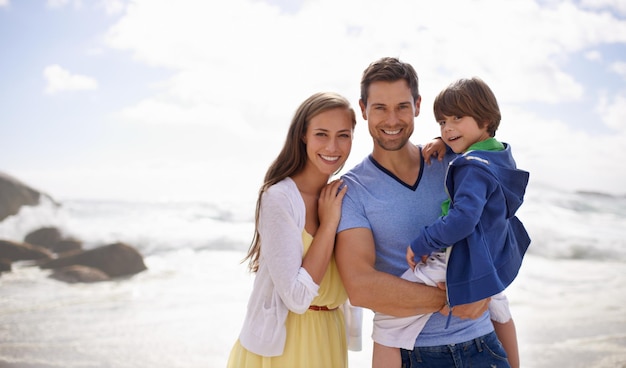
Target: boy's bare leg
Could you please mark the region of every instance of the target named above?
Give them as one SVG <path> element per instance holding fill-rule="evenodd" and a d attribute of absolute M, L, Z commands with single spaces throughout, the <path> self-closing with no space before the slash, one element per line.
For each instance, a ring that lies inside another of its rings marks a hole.
<path fill-rule="evenodd" d="M 520 362 L 517 338 L 515 325 L 513 319 L 511 319 L 505 323 L 501 323 L 491 320 L 498 338 L 502 344 L 506 352 L 508 357 L 509 365 L 513 368 L 520 368 Z"/>
<path fill-rule="evenodd" d="M 379 344 L 374 341 L 372 364 L 372 368 L 400 368 L 402 364 L 400 350 L 399 348 L 390 347 Z"/>

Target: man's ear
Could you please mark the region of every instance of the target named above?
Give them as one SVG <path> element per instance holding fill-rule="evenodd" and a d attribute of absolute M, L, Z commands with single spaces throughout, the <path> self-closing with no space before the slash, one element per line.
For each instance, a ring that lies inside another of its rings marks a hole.
<path fill-rule="evenodd" d="M 414 117 L 417 117 L 419 115 L 420 111 L 421 99 L 421 95 L 420 95 L 415 102 L 415 112 Z"/>
<path fill-rule="evenodd" d="M 360 106 L 362 116 L 364 120 L 367 120 L 366 105 L 361 98 L 360 100 L 359 98 L 359 108 Z"/>

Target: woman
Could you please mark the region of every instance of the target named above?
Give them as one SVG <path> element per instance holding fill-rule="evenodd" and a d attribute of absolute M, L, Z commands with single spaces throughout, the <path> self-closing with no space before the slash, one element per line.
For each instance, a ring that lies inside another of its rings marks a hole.
<path fill-rule="evenodd" d="M 342 201 L 347 187 L 340 188 L 341 180 L 329 181 L 343 166 L 350 153 L 354 128 L 356 124 L 355 113 L 347 99 L 335 93 L 326 92 L 313 94 L 299 106 L 292 120 L 284 146 L 276 159 L 268 169 L 257 200 L 254 236 L 247 257 L 250 269 L 256 276 L 241 334 L 230 353 L 228 367 L 347 367 L 347 347 L 343 312 L 339 308 L 348 298 L 336 268 L 333 253 L 336 230 L 340 219 Z"/>

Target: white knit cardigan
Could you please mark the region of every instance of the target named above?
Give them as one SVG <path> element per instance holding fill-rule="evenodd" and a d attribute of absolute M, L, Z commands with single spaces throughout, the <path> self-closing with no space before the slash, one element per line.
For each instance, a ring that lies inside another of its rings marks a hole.
<path fill-rule="evenodd" d="M 253 289 L 248 303 L 247 312 L 239 338 L 241 345 L 251 352 L 264 356 L 278 356 L 283 354 L 286 338 L 285 321 L 289 311 L 301 314 L 305 313 L 313 300 L 318 294 L 319 287 L 305 269 L 301 267 L 303 255 L 302 235 L 305 224 L 306 209 L 298 188 L 291 178 L 286 178 L 268 189 L 262 196 L 259 218 L 259 231 L 263 244 Z M 342 307 L 345 321 L 348 349 L 354 351 L 360 351 L 362 347 L 362 308 L 353 306 L 347 301 Z"/>
<path fill-rule="evenodd" d="M 297 187 L 291 178 L 287 178 L 272 186 L 262 195 L 258 228 L 262 243 L 258 269 L 247 308 L 247 312 L 239 338 L 243 347 L 256 354 L 264 356 L 277 356 L 283 353 L 286 337 L 285 321 L 289 310 L 301 314 L 307 311 L 312 301 L 318 294 L 319 285 L 315 283 L 307 271 L 301 267 L 303 255 L 302 235 L 305 224 L 305 206 Z"/>

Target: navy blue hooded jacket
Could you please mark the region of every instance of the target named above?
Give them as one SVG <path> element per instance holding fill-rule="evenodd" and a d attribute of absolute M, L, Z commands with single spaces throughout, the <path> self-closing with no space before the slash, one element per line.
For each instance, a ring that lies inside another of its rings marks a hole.
<path fill-rule="evenodd" d="M 523 225 L 515 215 L 522 203 L 529 177 L 529 172 L 517 169 L 508 144 L 504 144 L 505 149 L 498 151 L 469 151 L 450 162 L 446 176 L 446 188 L 451 201 L 447 215 L 441 217 L 433 224 L 425 227 L 420 234 L 410 245 L 417 258 L 423 255 L 449 247 L 446 283 L 449 307 L 474 302 L 492 296 L 504 290 L 516 277 L 521 266 L 522 259 L 530 243 L 530 239 Z"/>

